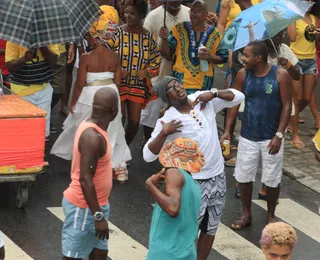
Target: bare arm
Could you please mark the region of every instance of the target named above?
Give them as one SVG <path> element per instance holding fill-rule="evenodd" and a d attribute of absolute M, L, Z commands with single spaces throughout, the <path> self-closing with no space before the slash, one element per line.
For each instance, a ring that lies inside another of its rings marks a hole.
<path fill-rule="evenodd" d="M 289 25 L 288 30 L 288 34 L 290 42 L 295 42 L 296 40 L 296 23 L 292 23 L 294 24 Z"/>
<path fill-rule="evenodd" d="M 223 7 L 221 6 L 219 14 L 217 27 L 221 34 L 223 34 L 226 28 L 227 20 L 230 10 L 230 7 Z"/>
<path fill-rule="evenodd" d="M 96 212 L 102 212 L 98 202 L 95 187 L 93 183 L 93 178 L 95 174 L 97 166 L 98 161 L 101 156 L 103 156 L 103 152 L 102 145 L 103 144 L 102 139 L 96 131 L 95 129 L 89 128 L 83 132 L 79 140 L 79 150 L 81 154 L 80 173 L 80 182 L 84 197 L 89 207 L 93 214 Z M 106 151 L 104 148 L 104 152 Z"/>
<path fill-rule="evenodd" d="M 13 60 L 9 62 L 6 62 L 6 66 L 10 72 L 15 72 L 19 70 L 27 61 L 26 57 L 24 56 L 18 59 L 14 60 Z"/>
<path fill-rule="evenodd" d="M 79 67 L 77 77 L 74 88 L 73 97 L 72 95 L 71 109 L 75 106 L 81 94 L 86 81 L 86 77 L 88 69 L 88 56 L 85 54 L 80 57 Z"/>
<path fill-rule="evenodd" d="M 119 93 L 120 93 L 121 79 L 121 65 L 117 55 L 116 54 L 117 62 L 117 67 L 114 77 L 114 82 L 118 88 L 119 89 Z"/>
<path fill-rule="evenodd" d="M 146 182 L 146 186 L 151 193 L 155 200 L 159 205 L 169 216 L 174 217 L 178 217 L 179 213 L 181 201 L 181 191 L 183 187 L 184 183 L 184 178 L 182 174 L 179 170 L 175 169 L 168 169 L 165 178 L 165 192 L 160 191 L 156 185 L 154 179 L 158 179 L 151 176 Z"/>
<path fill-rule="evenodd" d="M 48 47 L 44 46 L 46 47 L 40 47 L 40 50 L 46 62 L 47 62 L 52 66 L 56 65 L 57 61 L 57 55 L 56 55 L 50 51 Z"/>
<path fill-rule="evenodd" d="M 162 39 L 161 45 L 160 48 L 161 55 L 168 60 L 172 60 L 172 59 L 169 46 L 168 39 Z"/>

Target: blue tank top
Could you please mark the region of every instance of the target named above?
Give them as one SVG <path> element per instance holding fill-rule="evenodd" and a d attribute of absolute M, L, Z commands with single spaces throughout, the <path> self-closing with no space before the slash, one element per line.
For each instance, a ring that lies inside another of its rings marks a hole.
<path fill-rule="evenodd" d="M 184 177 L 185 181 L 181 193 L 181 201 L 179 214 L 176 218 L 171 217 L 161 209 L 161 207 L 156 203 L 153 213 L 150 231 L 149 246 L 149 251 L 147 256 L 147 260 L 196 260 L 196 252 L 195 241 L 197 236 L 198 228 L 197 218 L 200 209 L 201 191 L 197 182 L 193 179 L 191 175 L 184 171 L 180 170 Z"/>
<path fill-rule="evenodd" d="M 278 130 L 282 108 L 279 85 L 277 79 L 277 71 L 278 67 L 273 65 L 267 75 L 263 77 L 256 77 L 254 72 L 248 70 L 246 75 L 243 92 L 245 96 L 245 107 L 243 115 L 241 132 L 241 136 L 252 141 L 263 141 L 272 139 Z"/>

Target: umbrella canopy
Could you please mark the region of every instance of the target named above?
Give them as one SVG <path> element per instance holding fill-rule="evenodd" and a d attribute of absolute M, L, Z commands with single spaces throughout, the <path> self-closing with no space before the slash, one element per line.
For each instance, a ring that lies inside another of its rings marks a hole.
<path fill-rule="evenodd" d="M 51 44 L 56 44 L 65 43 L 81 39 L 89 29 L 93 22 L 98 19 L 101 14 L 99 7 L 95 0 L 0 0 L 0 39 L 2 39 L 16 43 L 29 49 L 44 46 Z"/>
<path fill-rule="evenodd" d="M 304 17 L 305 14 L 314 3 L 300 0 L 265 0 L 260 4 L 250 7 L 239 14 L 225 32 L 219 46 L 219 49 L 227 51 L 240 49 L 244 47 L 253 40 L 265 40 L 273 37 L 296 21 Z"/>

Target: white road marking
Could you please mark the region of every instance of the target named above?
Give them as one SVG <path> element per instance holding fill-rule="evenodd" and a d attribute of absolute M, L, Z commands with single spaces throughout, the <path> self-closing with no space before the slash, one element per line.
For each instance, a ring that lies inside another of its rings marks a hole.
<path fill-rule="evenodd" d="M 276 216 L 280 218 L 304 233 L 318 242 L 320 242 L 320 216 L 312 212 L 299 204 L 295 202 L 290 199 L 279 199 L 279 203 L 276 209 Z M 260 200 L 253 200 L 254 203 L 266 210 L 267 210 L 267 202 Z"/>
<path fill-rule="evenodd" d="M 262 253 L 261 249 L 256 246 L 235 232 L 230 228 L 221 223 L 220 222 L 218 229 L 215 240 L 213 245 L 213 249 L 220 253 L 222 255 L 229 259 L 238 260 L 264 260 L 265 258 Z"/>
<path fill-rule="evenodd" d="M 145 247 L 136 241 L 131 237 L 122 231 L 114 225 L 109 221 L 109 228 L 114 232 L 110 232 L 109 247 L 109 251 L 108 256 L 113 260 L 124 260 L 141 259 L 145 259 L 148 251 Z M 47 208 L 50 212 L 62 221 L 65 219 L 64 213 L 62 207 L 50 207 L 52 208 Z"/>
<path fill-rule="evenodd" d="M 33 258 L 32 258 L 26 253 L 17 245 L 8 237 L 3 233 L 0 230 L 0 234 L 4 241 L 6 254 L 6 258 L 4 259 L 13 260 L 33 260 Z"/>

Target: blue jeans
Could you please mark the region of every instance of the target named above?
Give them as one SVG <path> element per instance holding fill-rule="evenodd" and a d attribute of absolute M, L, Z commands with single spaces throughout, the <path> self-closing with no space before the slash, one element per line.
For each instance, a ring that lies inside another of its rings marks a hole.
<path fill-rule="evenodd" d="M 46 119 L 46 136 L 47 138 L 50 134 L 50 125 L 51 109 L 51 105 L 53 90 L 53 89 L 49 82 L 48 85 L 43 89 L 32 94 L 27 96 L 23 96 L 22 98 L 28 101 L 38 107 L 46 111 L 47 112 Z"/>

